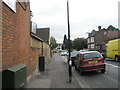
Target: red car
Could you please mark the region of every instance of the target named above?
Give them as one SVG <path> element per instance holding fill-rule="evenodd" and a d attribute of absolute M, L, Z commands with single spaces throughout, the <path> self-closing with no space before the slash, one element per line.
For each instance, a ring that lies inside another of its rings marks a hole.
<path fill-rule="evenodd" d="M 105 73 L 106 69 L 106 64 L 104 63 L 104 59 L 102 55 L 97 51 L 88 51 L 86 52 L 81 52 L 78 54 L 77 54 L 75 62 L 75 69 L 80 70 L 80 74 L 84 74 L 82 73 L 88 71 L 101 70 L 102 73 Z"/>

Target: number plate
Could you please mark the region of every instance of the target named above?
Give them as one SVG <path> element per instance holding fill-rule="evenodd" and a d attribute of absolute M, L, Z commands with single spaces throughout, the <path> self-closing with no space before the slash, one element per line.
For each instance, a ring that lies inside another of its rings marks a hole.
<path fill-rule="evenodd" d="M 99 61 L 90 61 L 87 63 L 97 63 Z"/>

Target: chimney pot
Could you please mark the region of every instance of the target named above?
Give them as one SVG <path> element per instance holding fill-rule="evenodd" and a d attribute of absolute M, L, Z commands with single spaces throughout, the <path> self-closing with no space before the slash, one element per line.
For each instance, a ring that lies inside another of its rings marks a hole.
<path fill-rule="evenodd" d="M 98 26 L 98 31 L 102 30 L 101 29 L 101 26 Z"/>

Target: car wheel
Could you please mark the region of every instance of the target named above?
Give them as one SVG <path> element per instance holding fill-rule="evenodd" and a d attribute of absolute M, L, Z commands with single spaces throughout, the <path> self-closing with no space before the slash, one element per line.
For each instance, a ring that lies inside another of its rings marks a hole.
<path fill-rule="evenodd" d="M 102 69 L 101 72 L 104 73 L 105 73 L 105 69 Z"/>

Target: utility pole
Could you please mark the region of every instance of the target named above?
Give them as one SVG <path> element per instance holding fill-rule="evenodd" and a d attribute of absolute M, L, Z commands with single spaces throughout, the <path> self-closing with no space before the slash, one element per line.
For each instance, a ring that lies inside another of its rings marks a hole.
<path fill-rule="evenodd" d="M 69 69 L 68 67 L 69 71 L 69 83 L 71 83 L 72 79 L 72 66 L 71 55 L 70 51 L 71 51 L 70 47 L 71 49 L 70 44 L 70 27 L 69 14 L 69 4 L 68 0 L 67 1 L 67 14 L 68 26 L 68 48 L 69 54 L 68 59 L 68 63 Z"/>

